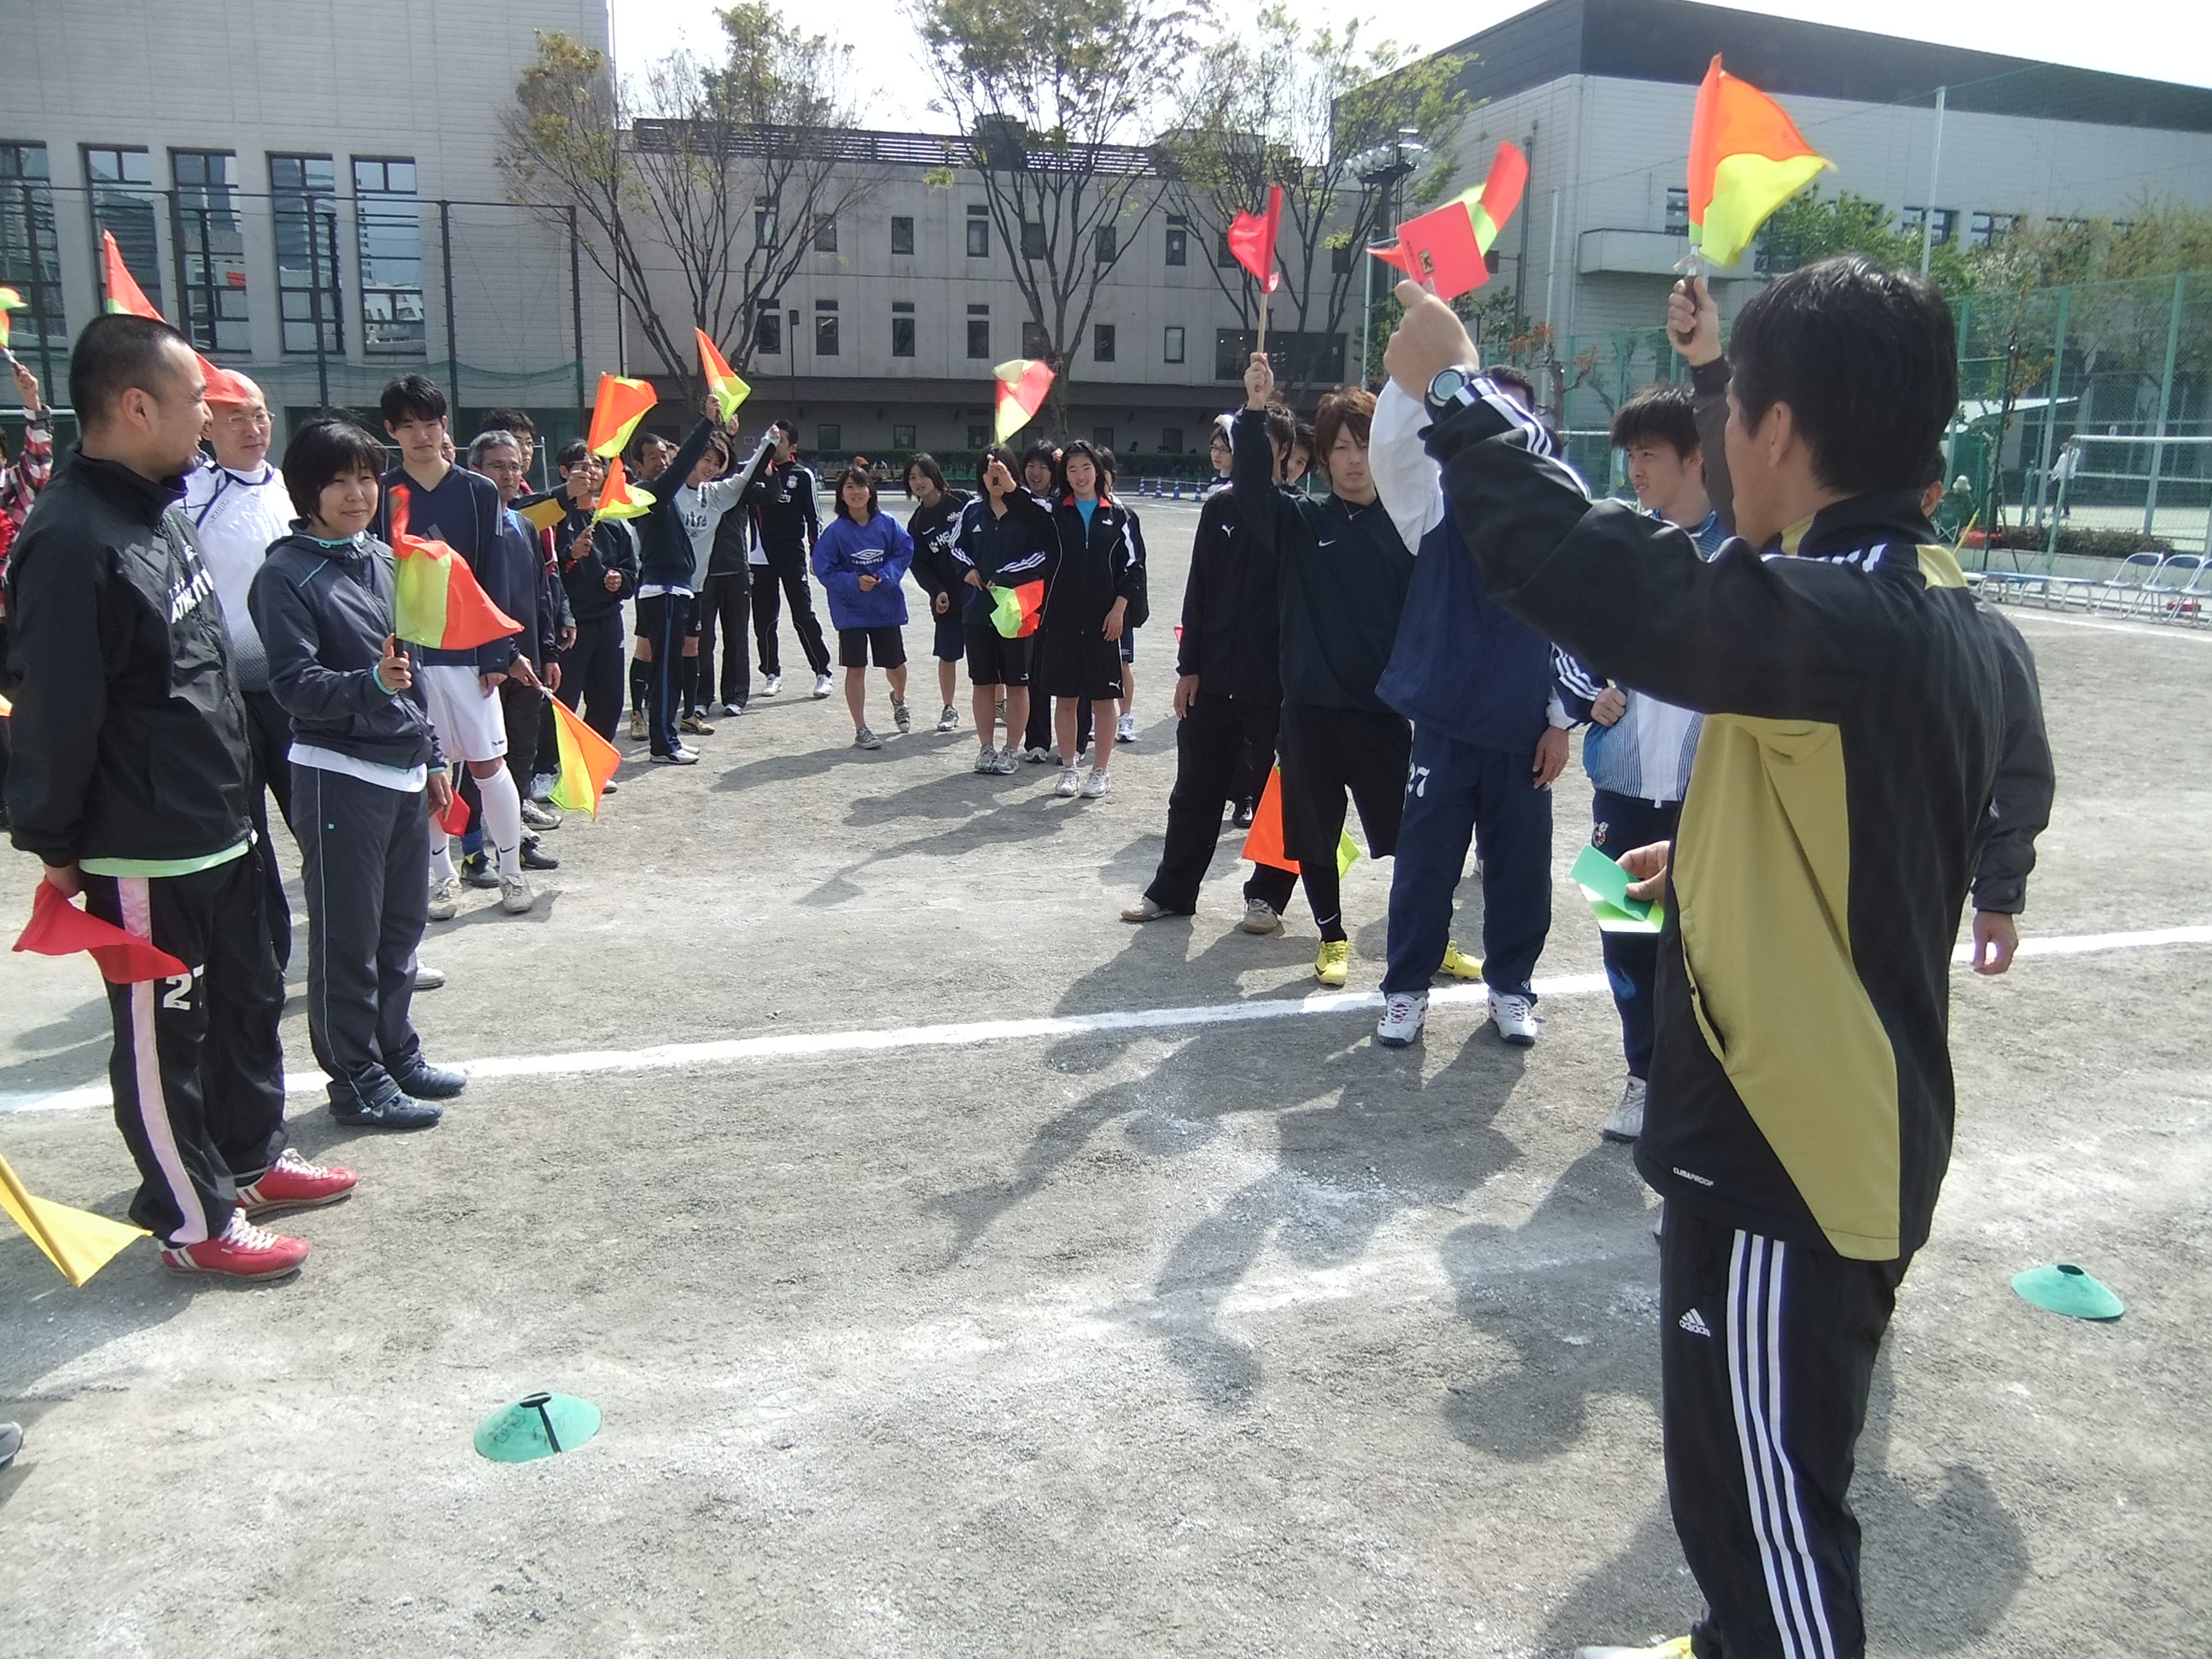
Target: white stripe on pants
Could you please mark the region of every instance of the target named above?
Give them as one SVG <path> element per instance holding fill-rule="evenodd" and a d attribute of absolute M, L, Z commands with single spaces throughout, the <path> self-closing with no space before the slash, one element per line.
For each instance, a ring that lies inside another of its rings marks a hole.
<path fill-rule="evenodd" d="M 142 1127 L 182 1222 L 178 1232 L 166 1243 L 179 1246 L 206 1241 L 208 1235 L 204 1204 L 186 1172 L 173 1133 L 162 1082 L 157 1042 L 155 999 L 163 982 L 156 980 L 135 982 L 128 988 L 131 1018 L 131 1045 L 137 1109 Z M 135 937 L 151 942 L 149 879 L 146 878 L 117 878 L 118 902 L 124 927 Z"/>

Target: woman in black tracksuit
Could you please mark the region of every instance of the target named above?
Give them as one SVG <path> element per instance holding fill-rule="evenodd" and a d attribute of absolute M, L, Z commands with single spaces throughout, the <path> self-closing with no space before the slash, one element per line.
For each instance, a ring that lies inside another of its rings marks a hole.
<path fill-rule="evenodd" d="M 580 439 L 563 447 L 559 457 L 564 520 L 555 533 L 560 578 L 572 611 L 575 636 L 565 656 L 559 698 L 597 733 L 612 742 L 623 704 L 623 602 L 635 592 L 639 574 L 635 539 L 627 524 L 609 519 L 593 521 L 592 509 L 601 488 L 604 465 Z"/>
<path fill-rule="evenodd" d="M 1056 539 L 1042 614 L 1039 695 L 1054 698 L 1054 726 L 1063 763 L 1055 795 L 1100 799 L 1111 789 L 1109 772 L 1122 683 L 1120 639 L 1140 581 L 1132 521 L 1127 511 L 1103 493 L 1107 470 L 1094 446 L 1079 440 L 1067 447 L 1061 458 L 1052 518 Z M 1078 703 L 1088 697 L 1095 713 L 1095 758 L 1090 775 L 1079 787 L 1076 763 Z"/>

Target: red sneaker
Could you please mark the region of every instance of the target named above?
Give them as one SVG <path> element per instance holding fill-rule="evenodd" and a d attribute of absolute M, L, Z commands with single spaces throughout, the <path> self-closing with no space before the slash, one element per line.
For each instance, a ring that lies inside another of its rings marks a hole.
<path fill-rule="evenodd" d="M 171 1272 L 180 1274 L 210 1274 L 245 1280 L 274 1279 L 297 1272 L 310 1251 L 307 1243 L 253 1225 L 241 1212 L 234 1211 L 221 1237 L 190 1245 L 163 1249 L 161 1258 Z"/>
<path fill-rule="evenodd" d="M 277 1212 L 313 1207 L 339 1201 L 348 1196 L 359 1178 L 352 1170 L 311 1163 L 288 1146 L 260 1179 L 237 1190 L 239 1209 L 250 1219 Z"/>

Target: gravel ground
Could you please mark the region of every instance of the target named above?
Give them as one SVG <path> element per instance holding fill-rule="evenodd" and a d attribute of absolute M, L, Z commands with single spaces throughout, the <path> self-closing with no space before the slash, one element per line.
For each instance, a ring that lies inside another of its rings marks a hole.
<path fill-rule="evenodd" d="M 1621 1152 L 1595 1137 L 1620 1071 L 1610 1004 L 1574 982 L 1597 969 L 1596 935 L 1563 879 L 1589 816 L 1578 766 L 1560 786 L 1544 1039 L 1526 1054 L 1498 1044 L 1468 1001 L 1440 1002 L 1419 1048 L 1376 1050 L 1369 1010 L 1322 1006 L 1265 1021 L 1097 1021 L 1115 1012 L 1294 1003 L 1312 990 L 1310 918 L 1268 939 L 1243 936 L 1228 846 L 1198 919 L 1133 929 L 1115 919 L 1157 860 L 1172 761 L 1170 628 L 1193 511 L 1147 504 L 1161 621 L 1142 635 L 1139 746 L 1117 757 L 1108 801 L 1051 801 L 1049 771 L 974 778 L 966 726 L 854 752 L 841 699 L 814 703 L 799 681 L 717 730 L 696 769 L 635 769 L 599 823 L 571 818 L 535 913 L 509 919 L 479 898 L 423 947 L 453 983 L 416 1004 L 436 1059 L 500 1061 L 425 1135 L 358 1136 L 295 1096 L 297 1141 L 363 1172 L 352 1201 L 289 1223 L 316 1251 L 295 1282 L 244 1291 L 171 1281 L 142 1243 L 73 1292 L 18 1235 L 0 1236 L 0 1412 L 27 1425 L 26 1452 L 0 1479 L 0 1653 L 1071 1655 L 1543 1655 L 1680 1631 L 1695 1612 L 1660 1481 L 1650 1202 Z M 1957 981 L 1960 1140 L 1933 1239 L 1906 1280 L 1856 1484 L 1875 1655 L 2200 1655 L 2212 1595 L 2204 1384 L 2212 1355 L 2212 1078 L 2203 1040 L 2209 950 L 2189 944 L 2026 960 L 2003 981 Z M 2212 636 L 2049 621 L 2031 613 L 2063 792 L 2026 920 L 2040 938 L 2212 922 L 2199 869 Z M 86 966 L 11 957 L 0 1144 L 35 1192 L 120 1216 L 136 1177 L 102 1109 L 52 1103 L 103 1078 L 106 1016 Z M 470 1446 L 481 1415 L 537 1387 L 584 1395 L 606 1413 L 599 1439 L 556 1460 L 495 1466 Z M 2116 1325 L 2066 1322 L 2014 1297 L 2009 1275 L 2054 1258 L 2086 1263 L 2130 1301 Z M 1388 867 L 1362 862 L 1346 883 L 1359 991 L 1379 978 Z M 817 1044 L 812 1036 L 1051 1017 L 1042 1033 Z M 23 914 L 33 873 L 18 857 L 0 873 L 0 914 Z M 782 1037 L 722 1054 L 637 1055 L 658 1045 Z M 287 1050 L 311 1073 L 296 998 Z M 933 724 L 926 657 L 913 704 Z"/>

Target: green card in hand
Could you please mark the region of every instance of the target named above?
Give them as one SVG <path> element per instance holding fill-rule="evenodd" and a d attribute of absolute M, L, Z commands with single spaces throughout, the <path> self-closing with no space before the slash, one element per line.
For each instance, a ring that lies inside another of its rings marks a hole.
<path fill-rule="evenodd" d="M 1663 924 L 1663 906 L 1657 902 L 1631 898 L 1627 890 L 1634 878 L 1621 866 L 1594 846 L 1583 846 L 1570 874 L 1583 890 L 1601 930 L 1656 933 Z"/>

